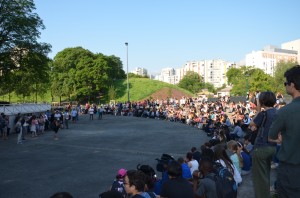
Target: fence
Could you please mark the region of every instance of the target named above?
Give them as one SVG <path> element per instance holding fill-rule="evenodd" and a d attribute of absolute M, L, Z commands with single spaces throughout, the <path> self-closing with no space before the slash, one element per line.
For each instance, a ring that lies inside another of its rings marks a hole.
<path fill-rule="evenodd" d="M 0 113 L 4 113 L 6 115 L 15 115 L 19 113 L 23 114 L 32 113 L 44 112 L 48 110 L 51 110 L 51 105 L 49 104 L 44 103 L 44 104 L 27 103 L 25 104 L 14 104 L 4 105 L 0 105 Z"/>

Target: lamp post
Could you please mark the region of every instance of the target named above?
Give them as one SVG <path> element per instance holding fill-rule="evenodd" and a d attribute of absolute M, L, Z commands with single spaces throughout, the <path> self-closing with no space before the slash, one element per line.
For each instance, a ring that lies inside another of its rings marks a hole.
<path fill-rule="evenodd" d="M 127 90 L 128 102 L 130 102 L 129 88 L 129 84 L 128 69 L 128 44 L 126 41 L 125 46 L 126 44 L 127 58 Z"/>
<path fill-rule="evenodd" d="M 249 84 L 248 80 L 249 74 L 247 73 L 245 74 L 246 80 L 246 99 L 249 100 Z"/>

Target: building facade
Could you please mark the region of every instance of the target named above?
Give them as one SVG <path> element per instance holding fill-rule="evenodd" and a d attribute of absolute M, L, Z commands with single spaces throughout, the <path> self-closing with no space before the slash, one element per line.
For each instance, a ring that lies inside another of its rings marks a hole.
<path fill-rule="evenodd" d="M 217 60 L 211 60 L 191 61 L 187 62 L 182 68 L 176 70 L 176 73 L 178 77 L 178 81 L 177 83 L 181 80 L 188 71 L 192 71 L 197 73 L 201 76 L 203 77 L 205 83 L 209 83 L 213 84 L 215 88 L 221 87 L 225 84 L 227 84 L 227 80 L 226 73 L 230 67 L 231 67 L 235 64 L 234 63 L 219 59 L 215 59 Z"/>
<path fill-rule="evenodd" d="M 157 80 L 171 84 L 178 84 L 175 82 L 179 81 L 177 79 L 176 73 L 176 70 L 173 68 L 163 68 L 161 71 L 161 73 L 155 77 L 155 80 Z"/>
<path fill-rule="evenodd" d="M 291 50 L 297 51 L 297 61 L 299 65 L 300 63 L 300 39 L 296 39 L 298 40 L 291 41 L 284 43 L 281 44 L 281 47 L 282 49 Z"/>
<path fill-rule="evenodd" d="M 274 75 L 275 69 L 277 64 L 281 61 L 297 61 L 298 51 L 286 49 L 278 48 L 274 46 L 270 45 L 265 47 L 264 46 L 263 50 L 257 51 L 251 51 L 253 52 L 246 55 L 245 64 L 247 66 L 252 66 L 256 68 L 262 69 L 264 72 L 272 76 Z"/>
<path fill-rule="evenodd" d="M 136 68 L 131 72 L 137 75 L 143 76 L 147 76 L 148 74 L 147 69 L 138 67 Z"/>

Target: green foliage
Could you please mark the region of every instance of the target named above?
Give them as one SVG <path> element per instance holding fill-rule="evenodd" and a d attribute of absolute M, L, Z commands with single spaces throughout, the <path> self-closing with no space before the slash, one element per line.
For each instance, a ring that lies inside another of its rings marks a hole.
<path fill-rule="evenodd" d="M 291 61 L 287 62 L 282 61 L 278 63 L 277 64 L 274 74 L 274 83 L 273 87 L 274 87 L 276 92 L 286 93 L 285 92 L 285 88 L 283 84 L 284 83 L 286 79 L 285 80 L 284 74 L 287 70 L 298 64 L 299 63 Z"/>
<path fill-rule="evenodd" d="M 108 92 L 108 99 L 111 100 L 115 100 L 116 96 L 116 90 L 113 85 L 109 87 Z"/>
<path fill-rule="evenodd" d="M 228 84 L 232 84 L 233 85 L 238 83 L 243 75 L 244 69 L 245 68 L 231 68 L 227 71 L 226 76 L 228 80 Z"/>
<path fill-rule="evenodd" d="M 208 89 L 208 91 L 212 93 L 216 93 L 216 89 L 212 83 L 205 83 L 204 88 Z"/>
<path fill-rule="evenodd" d="M 288 69 L 298 64 L 294 62 L 279 62 L 275 69 L 274 77 L 271 76 L 263 72 L 263 70 L 251 67 L 247 67 L 243 66 L 240 68 L 230 68 L 226 75 L 228 78 L 228 82 L 233 85 L 231 92 L 232 95 L 246 95 L 247 91 L 251 92 L 255 92 L 256 90 L 265 91 L 281 92 L 284 93 L 285 89 L 283 85 L 284 80 L 284 72 Z"/>
<path fill-rule="evenodd" d="M 10 72 L 19 70 L 23 67 L 22 63 L 24 58 L 28 57 L 28 53 L 37 54 L 47 55 L 50 50 L 50 44 L 40 43 L 36 40 L 40 37 L 40 30 L 45 28 L 42 21 L 37 14 L 33 12 L 36 9 L 33 0 L 24 0 L 20 1 L 16 0 L 1 0 L 0 7 L 0 64 L 0 69 L 3 75 L 9 75 Z M 0 87 L 2 84 L 0 81 Z"/>
<path fill-rule="evenodd" d="M 195 94 L 199 92 L 204 86 L 204 81 L 202 77 L 198 74 L 196 72 L 188 71 L 186 74 L 178 84 L 178 86 L 191 92 Z"/>
<path fill-rule="evenodd" d="M 132 73 L 128 73 L 128 77 L 131 78 L 150 78 L 147 76 L 143 76 Z"/>
<path fill-rule="evenodd" d="M 106 56 L 100 53 L 94 54 L 88 50 L 84 49 L 81 47 L 77 47 L 73 48 L 67 48 L 57 54 L 54 58 L 52 66 L 51 77 L 53 83 L 51 87 L 53 95 L 57 97 L 62 97 L 62 96 L 81 101 L 96 101 L 100 94 L 107 93 L 111 84 L 116 80 L 125 78 L 125 73 L 122 68 L 122 63 L 119 57 L 113 56 Z"/>
<path fill-rule="evenodd" d="M 1 0 L 0 5 L 0 69 L 1 73 L 0 84 L 0 95 L 8 94 L 14 92 L 24 98 L 34 93 L 36 95 L 34 96 L 46 94 L 45 84 L 49 82 L 49 78 L 48 71 L 49 71 L 47 54 L 50 50 L 50 44 L 40 43 L 36 40 L 40 37 L 40 30 L 45 28 L 42 21 L 36 13 L 34 13 L 35 7 L 33 0 L 29 0 L 17 1 L 18 0 L 5 1 Z"/>

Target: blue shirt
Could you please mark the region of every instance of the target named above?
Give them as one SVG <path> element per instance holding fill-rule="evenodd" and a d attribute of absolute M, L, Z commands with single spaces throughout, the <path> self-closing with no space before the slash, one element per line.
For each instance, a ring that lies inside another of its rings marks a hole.
<path fill-rule="evenodd" d="M 192 178 L 192 177 L 190 169 L 186 163 L 182 163 L 184 164 L 181 164 L 182 168 L 182 177 L 186 179 L 188 179 Z"/>
<path fill-rule="evenodd" d="M 247 171 L 249 171 L 252 165 L 252 163 L 250 155 L 249 155 L 245 152 L 241 152 L 241 155 L 243 159 L 243 165 L 242 170 Z"/>

